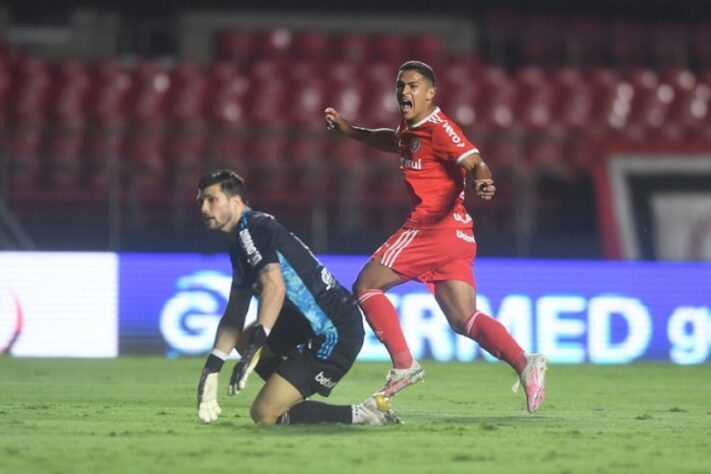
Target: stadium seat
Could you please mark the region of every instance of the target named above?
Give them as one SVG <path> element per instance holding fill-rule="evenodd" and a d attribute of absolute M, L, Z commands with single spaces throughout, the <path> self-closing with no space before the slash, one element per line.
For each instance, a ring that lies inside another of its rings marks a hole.
<path fill-rule="evenodd" d="M 353 32 L 347 32 L 340 35 L 336 36 L 333 42 L 333 52 L 332 57 L 337 61 L 342 61 L 346 63 L 356 63 L 366 60 L 369 54 L 370 46 L 370 37 L 367 33 Z"/>
<path fill-rule="evenodd" d="M 298 129 L 323 130 L 323 111 L 326 106 L 325 86 L 320 80 L 314 78 L 308 81 L 292 83 L 285 106 L 289 122 L 294 127 Z"/>
<path fill-rule="evenodd" d="M 443 40 L 439 35 L 422 33 L 414 35 L 406 40 L 409 53 L 409 58 L 415 58 L 423 61 L 429 64 L 441 61 L 448 56 Z"/>
<path fill-rule="evenodd" d="M 533 130 L 540 130 L 548 127 L 553 120 L 554 94 L 554 87 L 542 68 L 530 66 L 518 71 L 514 77 L 517 89 L 514 116 L 515 122 L 523 128 Z"/>
<path fill-rule="evenodd" d="M 55 126 L 64 127 L 85 127 L 88 112 L 87 105 L 92 89 L 92 78 L 84 63 L 76 60 L 68 60 L 62 62 L 58 65 L 53 83 L 53 90 L 50 108 L 50 120 Z"/>
<path fill-rule="evenodd" d="M 182 61 L 175 66 L 171 72 L 171 81 L 172 85 L 168 102 L 168 116 L 172 127 L 187 127 L 204 126 L 206 121 L 206 106 L 208 90 L 208 79 L 200 66 L 192 61 Z"/>
<path fill-rule="evenodd" d="M 332 50 L 331 45 L 332 39 L 328 34 L 317 31 L 303 31 L 295 34 L 291 50 L 292 58 L 313 61 L 322 61 L 328 59 Z"/>
<path fill-rule="evenodd" d="M 371 61 L 381 61 L 399 64 L 410 58 L 408 56 L 409 53 L 407 41 L 404 35 L 392 33 L 381 33 L 375 35 L 372 39 L 372 44 L 370 54 Z"/>
<path fill-rule="evenodd" d="M 327 105 L 333 107 L 341 113 L 342 115 L 350 120 L 360 120 L 362 109 L 363 111 L 364 103 L 367 98 L 364 92 L 362 84 L 358 81 L 352 81 L 343 84 L 332 82 L 327 88 L 329 96 L 326 99 Z"/>
<path fill-rule="evenodd" d="M 257 34 L 255 45 L 256 57 L 269 59 L 286 58 L 290 58 L 292 52 L 293 34 L 289 29 L 283 28 L 263 31 Z"/>
<path fill-rule="evenodd" d="M 553 115 L 555 123 L 567 130 L 574 131 L 582 130 L 589 125 L 592 119 L 592 113 L 595 99 L 592 87 L 585 79 L 581 70 L 576 68 L 559 68 L 554 71 L 551 83 L 554 93 L 554 108 Z"/>
<path fill-rule="evenodd" d="M 143 60 L 136 65 L 134 72 L 134 85 L 131 104 L 132 119 L 135 126 L 145 126 L 160 127 L 165 125 L 167 121 L 166 105 L 171 85 L 170 77 L 165 67 L 157 61 Z"/>
<path fill-rule="evenodd" d="M 243 64 L 252 58 L 257 40 L 254 33 L 250 31 L 231 29 L 222 32 L 217 35 L 216 44 L 216 56 L 219 61 L 231 61 L 237 64 Z"/>

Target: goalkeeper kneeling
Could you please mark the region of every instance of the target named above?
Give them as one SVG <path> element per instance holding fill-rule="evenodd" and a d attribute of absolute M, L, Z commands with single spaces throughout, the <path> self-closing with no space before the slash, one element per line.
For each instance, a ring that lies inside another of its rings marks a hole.
<path fill-rule="evenodd" d="M 251 418 L 259 424 L 334 423 L 379 425 L 400 422 L 385 400 L 375 394 L 361 404 L 338 406 L 306 399 L 316 393 L 327 397 L 338 382 L 349 370 L 362 346 L 364 337 L 362 315 L 355 299 L 315 257 L 308 247 L 270 215 L 253 210 L 247 206 L 244 182 L 235 172 L 223 169 L 200 179 L 198 199 L 203 219 L 209 229 L 222 231 L 230 237 L 230 257 L 233 269 L 233 279 L 228 303 L 218 326 L 213 349 L 208 357 L 199 381 L 197 401 L 199 419 L 207 423 L 216 421 L 221 412 L 217 397 L 219 373 L 229 353 L 236 348 L 241 355 L 231 374 L 227 389 L 228 395 L 236 395 L 243 390 L 252 371 L 256 371 L 266 382 L 251 406 Z M 256 324 L 243 328 L 252 296 L 259 300 Z"/>

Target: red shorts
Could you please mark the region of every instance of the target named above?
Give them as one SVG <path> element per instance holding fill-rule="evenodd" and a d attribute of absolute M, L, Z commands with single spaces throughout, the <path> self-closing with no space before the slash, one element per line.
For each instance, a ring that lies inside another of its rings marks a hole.
<path fill-rule="evenodd" d="M 374 252 L 371 259 L 395 271 L 406 280 L 416 280 L 426 284 L 431 292 L 434 288 L 434 281 L 456 280 L 463 281 L 475 286 L 473 271 L 473 263 L 477 248 L 472 229 L 442 228 L 434 228 L 418 229 L 402 227 Z"/>

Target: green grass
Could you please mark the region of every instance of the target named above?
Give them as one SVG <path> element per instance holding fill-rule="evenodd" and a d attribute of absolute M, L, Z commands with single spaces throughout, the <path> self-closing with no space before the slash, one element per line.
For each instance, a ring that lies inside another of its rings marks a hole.
<path fill-rule="evenodd" d="M 254 426 L 249 418 L 248 408 L 262 382 L 254 376 L 245 392 L 236 397 L 222 396 L 223 417 L 208 426 L 195 421 L 195 391 L 203 359 L 125 358 L 114 360 L 43 360 L 0 357 L 0 473 L 63 473 L 159 472 L 182 473 L 254 472 L 363 473 L 535 472 L 548 473 L 711 472 L 711 366 L 682 367 L 663 364 L 639 364 L 627 366 L 552 366 L 548 373 L 548 396 L 539 414 L 532 416 L 525 412 L 523 398 L 513 396 L 509 389 L 515 378 L 512 371 L 504 365 L 423 362 L 428 372 L 426 382 L 404 392 L 392 402 L 407 424 L 381 427 L 357 426 Z M 387 365 L 358 363 L 329 398 L 332 403 L 359 402 L 380 385 Z"/>

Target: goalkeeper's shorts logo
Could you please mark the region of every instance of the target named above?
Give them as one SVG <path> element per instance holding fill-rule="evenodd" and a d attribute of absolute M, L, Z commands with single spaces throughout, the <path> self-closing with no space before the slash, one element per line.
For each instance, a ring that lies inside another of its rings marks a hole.
<path fill-rule="evenodd" d="M 5 291 L 0 291 L 0 354 L 10 351 L 17 340 L 22 330 L 23 322 L 23 317 L 22 308 L 18 297 L 11 291 L 7 290 Z"/>
<path fill-rule="evenodd" d="M 323 371 L 321 371 L 315 376 L 315 380 L 320 384 L 329 389 L 332 389 L 337 384 L 328 377 L 324 375 Z"/>

